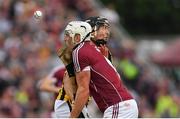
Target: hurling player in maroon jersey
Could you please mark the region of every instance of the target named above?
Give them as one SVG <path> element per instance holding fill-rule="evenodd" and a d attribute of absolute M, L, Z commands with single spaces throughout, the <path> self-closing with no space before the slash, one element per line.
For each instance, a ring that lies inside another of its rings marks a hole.
<path fill-rule="evenodd" d="M 91 27 L 88 23 L 79 21 L 73 21 L 68 24 L 65 30 L 66 30 L 65 38 L 65 42 L 68 42 L 69 46 L 67 47 L 73 48 L 73 54 L 72 52 L 74 67 L 76 74 L 77 90 L 74 102 L 73 101 L 72 109 L 70 117 L 78 117 L 79 114 L 82 110 L 87 101 L 90 94 L 92 95 L 99 108 L 104 114 L 103 118 L 137 118 L 138 116 L 138 110 L 136 102 L 131 95 L 124 85 L 123 85 L 120 77 L 116 70 L 111 63 L 106 57 L 102 55 L 100 51 L 95 44 L 91 41 L 90 42 L 90 37 L 92 32 L 92 28 Z M 106 29 L 106 27 L 103 28 Z"/>
<path fill-rule="evenodd" d="M 98 48 L 105 57 L 107 57 L 112 63 L 112 56 L 110 51 L 109 50 L 109 49 L 106 44 L 107 44 L 107 43 L 109 36 L 110 31 L 109 27 L 110 25 L 108 19 L 104 18 L 106 17 L 94 16 L 96 17 L 90 17 L 85 20 L 85 22 L 89 23 L 91 25 L 93 32 L 91 34 L 91 40 Z"/>
<path fill-rule="evenodd" d="M 62 86 L 64 73 L 65 71 L 65 67 L 63 66 L 59 66 L 57 67 L 56 67 L 44 78 L 40 80 L 39 84 L 39 88 L 41 91 L 45 91 L 54 93 L 54 101 L 58 95 L 59 91 Z"/>
<path fill-rule="evenodd" d="M 49 74 L 39 81 L 38 86 L 38 88 L 42 91 L 44 91 L 49 92 L 54 94 L 54 99 L 52 100 L 55 104 L 54 103 L 54 110 L 52 107 L 52 111 L 51 116 L 54 117 L 58 118 L 59 117 L 57 113 L 58 112 L 59 112 L 58 108 L 62 108 L 62 106 L 55 103 L 57 103 L 59 101 L 64 102 L 64 105 L 66 105 L 68 111 L 69 109 L 68 105 L 64 99 L 60 100 L 59 98 L 58 100 L 58 95 L 63 94 L 60 91 L 61 89 L 62 91 L 63 85 L 63 78 L 65 71 L 65 67 L 63 66 L 58 66 L 54 68 L 53 68 L 51 72 Z M 61 117 L 69 117 L 67 116 L 61 115 Z M 62 95 L 62 97 L 65 97 L 65 94 Z"/>

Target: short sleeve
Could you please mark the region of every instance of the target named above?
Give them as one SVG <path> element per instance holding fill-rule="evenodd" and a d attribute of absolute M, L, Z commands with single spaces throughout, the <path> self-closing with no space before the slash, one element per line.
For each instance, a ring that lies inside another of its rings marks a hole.
<path fill-rule="evenodd" d="M 88 54 L 87 56 L 88 53 L 84 51 L 86 50 L 78 49 L 78 48 L 74 50 L 72 54 L 74 66 L 75 71 L 78 72 L 82 71 L 84 68 L 89 66 Z"/>

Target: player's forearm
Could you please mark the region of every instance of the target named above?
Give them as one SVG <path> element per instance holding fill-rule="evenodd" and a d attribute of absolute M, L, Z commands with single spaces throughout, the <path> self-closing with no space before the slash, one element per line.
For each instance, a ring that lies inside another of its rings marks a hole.
<path fill-rule="evenodd" d="M 72 82 L 73 79 L 72 78 L 74 78 L 75 81 L 75 77 L 73 77 L 72 76 L 70 80 L 70 78 L 66 79 L 63 80 L 64 84 L 64 88 L 66 93 L 70 98 L 72 100 L 74 100 L 74 92 L 76 92 L 73 87 Z"/>
<path fill-rule="evenodd" d="M 40 85 L 40 90 L 50 92 L 58 93 L 60 88 L 61 87 L 50 86 L 46 85 L 42 85 L 41 87 Z"/>
<path fill-rule="evenodd" d="M 45 91 L 49 92 L 58 93 L 60 88 L 61 87 L 58 87 L 54 86 L 53 81 L 54 80 L 48 79 L 44 78 L 46 79 L 44 79 L 40 81 L 38 86 L 41 91 Z"/>
<path fill-rule="evenodd" d="M 72 110 L 71 113 L 70 118 L 77 118 L 85 105 L 88 99 L 89 95 L 89 90 L 82 87 L 79 87 L 77 90 L 76 97 L 74 102 L 72 106 Z"/>

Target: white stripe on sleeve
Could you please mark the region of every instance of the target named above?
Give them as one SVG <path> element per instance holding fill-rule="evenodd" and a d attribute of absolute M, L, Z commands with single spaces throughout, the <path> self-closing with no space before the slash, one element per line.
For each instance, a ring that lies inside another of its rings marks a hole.
<path fill-rule="evenodd" d="M 81 71 L 81 69 L 79 63 L 78 55 L 79 53 L 79 49 L 85 44 L 83 43 L 79 45 L 73 52 L 73 60 L 75 71 L 77 72 Z"/>

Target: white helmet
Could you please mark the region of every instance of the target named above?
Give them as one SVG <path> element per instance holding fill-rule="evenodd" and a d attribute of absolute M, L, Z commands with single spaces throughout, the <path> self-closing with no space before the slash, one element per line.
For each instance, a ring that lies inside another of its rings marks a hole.
<path fill-rule="evenodd" d="M 89 23 L 81 21 L 72 21 L 66 26 L 65 31 L 66 34 L 67 32 L 70 36 L 71 38 L 72 36 L 73 42 L 74 44 L 77 44 L 83 41 L 83 40 L 88 41 L 86 40 L 90 40 L 90 34 L 92 31 L 92 29 Z M 74 38 L 75 34 L 80 34 L 80 42 L 76 43 L 75 43 Z"/>

